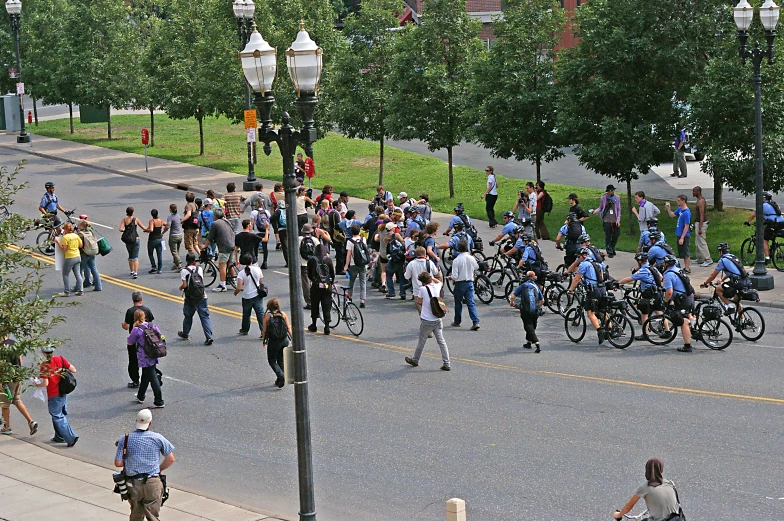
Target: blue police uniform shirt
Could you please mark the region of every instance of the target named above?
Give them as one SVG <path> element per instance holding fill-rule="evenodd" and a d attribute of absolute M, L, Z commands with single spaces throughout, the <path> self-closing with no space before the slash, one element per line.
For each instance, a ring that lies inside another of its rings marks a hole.
<path fill-rule="evenodd" d="M 521 258 L 522 262 L 536 263 L 539 259 L 535 249 L 530 245 L 526 245 Z"/>
<path fill-rule="evenodd" d="M 40 204 L 47 212 L 55 213 L 57 212 L 58 200 L 56 194 L 49 194 L 47 191 L 42 197 Z"/>
<path fill-rule="evenodd" d="M 763 204 L 763 218 L 766 223 L 773 222 L 784 222 L 784 216 L 778 216 L 774 207 L 769 202 L 765 201 Z M 754 217 L 756 216 L 756 212 L 751 215 Z"/>
<path fill-rule="evenodd" d="M 649 230 L 644 230 L 641 234 L 639 242 L 639 244 L 646 245 L 650 244 L 650 235 L 651 231 Z M 662 242 L 666 242 L 666 240 L 664 232 L 659 232 L 661 233 L 661 237 L 660 241 Z"/>
<path fill-rule="evenodd" d="M 512 237 L 514 228 L 518 225 L 512 220 L 503 227 L 501 233 L 509 236 Z"/>
<path fill-rule="evenodd" d="M 648 258 L 649 262 L 653 261 L 658 266 L 660 266 L 663 258 L 669 253 L 660 246 L 660 242 L 651 247 L 648 253 Z"/>
<path fill-rule="evenodd" d="M 730 254 L 724 254 L 719 260 L 715 269 L 718 271 L 722 271 L 728 276 L 734 279 L 740 276 L 740 272 L 737 266 L 730 260 L 731 256 Z"/>
<path fill-rule="evenodd" d="M 690 237 L 690 232 L 689 228 L 691 220 L 691 214 L 690 209 L 677 208 L 673 213 L 678 219 L 676 227 L 676 234 L 679 240 L 683 232 L 686 228 L 686 237 Z"/>
<path fill-rule="evenodd" d="M 453 229 L 456 223 L 463 223 L 463 221 L 460 216 L 455 215 L 450 220 L 448 228 Z M 466 217 L 466 226 L 471 224 L 471 220 L 468 216 L 464 216 Z"/>
<path fill-rule="evenodd" d="M 584 280 L 586 284 L 593 286 L 597 285 L 598 281 L 595 269 L 592 263 L 588 260 L 583 260 L 585 261 L 580 262 L 577 272 L 582 275 Z"/>
<path fill-rule="evenodd" d="M 662 283 L 664 291 L 672 289 L 676 293 L 682 294 L 686 293 L 686 289 L 678 274 L 680 271 L 677 267 L 672 267 L 664 272 L 663 277 L 663 283 Z"/>
<path fill-rule="evenodd" d="M 454 254 L 457 255 L 458 253 L 456 248 L 458 243 L 464 238 L 467 240 L 469 247 L 470 252 L 473 248 L 473 241 L 469 235 L 465 232 L 459 232 L 451 237 L 448 243 L 452 248 Z"/>
<path fill-rule="evenodd" d="M 568 226 L 569 225 L 565 224 L 560 228 L 558 233 L 566 237 L 568 232 Z M 583 224 L 581 227 L 581 234 L 585 234 L 587 233 L 585 228 Z"/>
<path fill-rule="evenodd" d="M 364 219 L 364 223 L 366 223 L 372 218 L 373 218 L 377 217 L 374 212 L 370 212 Z"/>
<path fill-rule="evenodd" d="M 514 247 L 518 252 L 523 252 L 526 246 L 522 239 L 521 238 L 517 238 L 515 242 Z"/>
<path fill-rule="evenodd" d="M 345 219 L 337 224 L 345 233 L 347 238 L 353 238 L 353 234 L 351 234 L 350 229 L 354 224 L 356 224 L 361 227 L 364 223 L 358 220 L 354 219 L 349 220 Z"/>
<path fill-rule="evenodd" d="M 422 229 L 417 222 L 412 219 L 409 219 L 407 225 L 405 236 L 407 237 L 408 236 L 415 231 L 421 231 Z"/>
<path fill-rule="evenodd" d="M 655 280 L 653 275 L 647 265 L 644 265 L 631 275 L 632 280 L 640 282 L 640 286 L 642 290 L 644 290 L 654 285 L 655 285 Z"/>

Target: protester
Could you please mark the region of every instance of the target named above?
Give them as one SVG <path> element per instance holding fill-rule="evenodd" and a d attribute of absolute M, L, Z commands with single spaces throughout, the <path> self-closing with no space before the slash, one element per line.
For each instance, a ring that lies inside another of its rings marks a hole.
<path fill-rule="evenodd" d="M 268 362 L 276 376 L 275 386 L 282 388 L 285 384 L 283 349 L 289 345 L 289 340 L 292 335 L 292 330 L 288 315 L 280 309 L 280 303 L 278 298 L 272 297 L 267 304 L 267 310 L 263 317 L 262 337 L 264 346 L 267 350 Z"/>
<path fill-rule="evenodd" d="M 157 209 L 152 209 L 151 214 L 152 218 L 149 222 L 147 229 L 144 230 L 149 233 L 147 246 L 147 250 L 151 265 L 150 274 L 156 273 L 160 275 L 162 268 L 162 262 L 163 240 L 162 236 L 163 230 L 166 224 L 163 220 L 159 219 Z M 157 257 L 157 265 L 155 260 L 154 253 Z"/>
<path fill-rule="evenodd" d="M 545 213 L 548 211 L 545 206 L 545 201 L 549 201 L 549 208 L 552 209 L 552 200 L 545 189 L 545 182 L 541 181 L 537 181 L 535 188 L 537 195 L 535 226 L 535 234 L 538 239 L 545 240 L 550 240 L 550 234 L 544 221 Z"/>
<path fill-rule="evenodd" d="M 133 291 L 132 297 L 133 306 L 126 310 L 124 320 L 121 325 L 123 329 L 130 332 L 133 328 L 135 311 L 142 310 L 145 314 L 145 322 L 150 323 L 154 321 L 154 316 L 151 310 L 143 304 L 143 295 L 141 291 Z M 128 374 L 131 381 L 127 385 L 128 388 L 138 388 L 140 379 L 140 374 L 137 356 L 136 346 L 126 343 L 128 358 Z"/>
<path fill-rule="evenodd" d="M 702 194 L 702 189 L 699 185 L 692 188 L 692 194 L 696 199 L 695 211 L 696 209 L 695 225 L 696 237 L 695 235 L 696 262 L 700 263 L 700 267 L 707 267 L 713 264 L 710 251 L 707 242 L 706 236 L 709 223 L 706 213 L 707 209 L 707 203 Z"/>
<path fill-rule="evenodd" d="M 612 258 L 616 255 L 615 247 L 620 236 L 620 228 L 621 210 L 620 197 L 615 194 L 615 189 L 614 185 L 610 184 L 606 188 L 606 192 L 602 195 L 599 207 L 593 213 L 601 216 L 605 235 L 605 249 L 609 257 Z"/>
<path fill-rule="evenodd" d="M 637 191 L 634 196 L 637 206 L 632 207 L 632 211 L 638 219 L 640 231 L 642 232 L 648 229 L 648 222 L 659 214 L 660 210 L 650 201 L 646 200 L 644 191 Z"/>
<path fill-rule="evenodd" d="M 242 320 L 239 334 L 244 336 L 249 334 L 250 326 L 251 312 L 254 310 L 261 333 L 264 313 L 263 301 L 264 295 L 262 289 L 264 282 L 262 270 L 256 266 L 253 257 L 250 253 L 246 252 L 240 258 L 240 262 L 245 268 L 237 274 L 237 286 L 234 292 L 235 297 L 242 291 Z"/>
<path fill-rule="evenodd" d="M 172 270 L 177 271 L 182 269 L 180 254 L 181 246 L 183 242 L 183 232 L 181 218 L 178 213 L 178 209 L 176 204 L 170 204 L 170 214 L 167 218 L 166 224 L 164 228 L 164 233 L 169 232 L 168 244 L 170 252 L 172 256 L 173 262 Z"/>
<path fill-rule="evenodd" d="M 254 264 L 258 262 L 258 252 L 260 245 L 268 241 L 269 235 L 268 231 L 269 227 L 268 221 L 264 223 L 264 227 L 261 233 L 253 233 L 252 231 L 254 224 L 251 219 L 244 219 L 241 224 L 243 231 L 235 236 L 233 259 L 239 259 L 246 254 L 250 255 Z"/>
<path fill-rule="evenodd" d="M 331 297 L 335 274 L 334 266 L 323 245 L 319 244 L 315 249 L 314 255 L 309 259 L 307 264 L 308 276 L 311 281 L 311 315 L 312 323 L 307 329 L 312 332 L 318 331 L 316 323 L 319 317 L 319 307 L 320 307 L 325 326 L 324 333 L 326 335 L 330 334 L 331 310 L 332 301 Z"/>
<path fill-rule="evenodd" d="M 454 259 L 449 277 L 455 282 L 454 291 L 454 319 L 451 325 L 456 328 L 461 326 L 463 300 L 465 300 L 472 323 L 471 331 L 478 331 L 480 320 L 478 316 L 474 299 L 474 272 L 479 269 L 478 263 L 469 251 L 468 243 L 464 241 L 459 241 L 456 246 L 458 254 Z"/>
<path fill-rule="evenodd" d="M 521 297 L 520 310 L 520 315 L 526 337 L 526 343 L 522 346 L 527 349 L 531 349 L 534 344 L 536 346 L 535 353 L 540 353 L 541 349 L 539 340 L 536 331 L 538 325 L 538 321 L 544 300 L 543 295 L 539 287 L 536 283 L 536 274 L 532 271 L 528 271 L 520 284 L 514 291 L 510 297 L 510 307 L 515 307 L 515 298 Z"/>
<path fill-rule="evenodd" d="M 201 267 L 197 265 L 197 259 L 195 253 L 188 253 L 186 256 L 186 266 L 181 272 L 181 278 L 182 282 L 178 289 L 184 292 L 184 298 L 183 311 L 184 317 L 182 330 L 178 332 L 178 336 L 183 339 L 188 339 L 192 325 L 193 315 L 198 312 L 199 319 L 206 338 L 205 345 L 212 345 L 213 341 L 213 336 L 208 305 L 203 283 L 203 271 Z"/>
<path fill-rule="evenodd" d="M 269 251 L 269 242 L 271 225 L 270 220 L 271 215 L 267 209 L 261 204 L 251 212 L 250 219 L 253 224 L 253 230 L 264 237 L 261 243 L 262 261 L 260 266 L 262 270 L 267 269 L 267 263 Z"/>
<path fill-rule="evenodd" d="M 405 362 L 414 367 L 418 366 L 427 339 L 431 333 L 434 335 L 441 351 L 443 364 L 440 368 L 445 371 L 451 371 L 451 363 L 447 344 L 444 338 L 441 318 L 437 317 L 433 312 L 433 299 L 439 297 L 443 285 L 428 272 L 422 272 L 418 278 L 422 285 L 416 297 L 416 301 L 421 307 L 420 316 L 419 339 L 413 357 L 405 357 Z"/>
<path fill-rule="evenodd" d="M 228 193 L 224 194 L 224 201 L 223 210 L 225 217 L 230 223 L 235 234 L 241 233 L 240 223 L 242 196 L 236 192 L 236 186 L 234 182 L 229 182 L 226 187 Z"/>
<path fill-rule="evenodd" d="M 205 243 L 205 248 L 209 248 L 210 244 L 215 244 L 218 250 L 219 285 L 212 289 L 213 292 L 227 292 L 226 281 L 227 266 L 228 262 L 233 261 L 232 256 L 235 246 L 235 236 L 233 228 L 230 222 L 226 219 L 222 210 L 218 209 L 214 211 L 215 220 L 210 227 L 209 234 Z"/>
<path fill-rule="evenodd" d="M 40 382 L 33 384 L 37 387 L 45 387 L 47 391 L 48 410 L 51 416 L 54 430 L 54 436 L 51 441 L 57 443 L 66 443 L 68 447 L 74 446 L 79 438 L 75 433 L 68 422 L 67 401 L 67 395 L 60 395 L 59 385 L 61 379 L 60 372 L 66 370 L 74 374 L 77 372 L 76 367 L 71 364 L 63 356 L 54 356 L 54 347 L 48 346 L 42 348 L 44 359 L 40 366 Z"/>
<path fill-rule="evenodd" d="M 57 245 L 64 253 L 64 259 L 62 269 L 62 278 L 64 289 L 58 296 L 63 297 L 69 297 L 72 291 L 78 296 L 83 295 L 83 279 L 80 272 L 81 260 L 80 249 L 83 245 L 82 240 L 78 235 L 74 233 L 74 227 L 70 222 L 66 222 L 63 226 L 64 235 L 55 237 L 55 241 Z M 70 274 L 73 273 L 75 278 L 75 286 L 72 290 L 70 286 Z"/>
<path fill-rule="evenodd" d="M 11 435 L 13 432 L 10 421 L 10 406 L 14 405 L 27 422 L 29 430 L 31 436 L 35 435 L 38 429 L 38 423 L 33 420 L 27 409 L 21 399 L 22 382 L 18 380 L 0 381 L 0 391 L 7 389 L 11 396 L 9 399 L 5 392 L 0 392 L 0 409 L 2 409 L 2 428 L 0 428 L 0 434 Z M 22 357 L 15 353 L 11 352 L 15 344 L 14 340 L 3 337 L 0 343 L 0 358 L 4 359 L 9 365 L 18 368 L 22 368 Z"/>
<path fill-rule="evenodd" d="M 307 223 L 302 226 L 301 233 L 298 239 L 298 248 L 300 259 L 300 268 L 302 283 L 303 298 L 305 303 L 304 309 L 311 309 L 311 281 L 308 274 L 307 263 L 310 257 L 315 254 L 315 249 L 318 244 L 318 240 L 313 237 L 313 226 Z"/>
<path fill-rule="evenodd" d="M 77 234 L 82 241 L 82 248 L 80 251 L 80 272 L 83 278 L 83 287 L 87 287 L 94 286 L 94 291 L 98 292 L 102 291 L 102 285 L 99 273 L 96 264 L 96 258 L 99 253 L 97 234 L 87 219 L 87 215 L 82 215 L 79 222 Z"/>
<path fill-rule="evenodd" d="M 403 237 L 398 233 L 392 231 L 387 233 L 384 240 L 379 247 L 386 252 L 387 263 L 386 266 L 386 283 L 388 290 L 386 296 L 389 299 L 395 298 L 396 295 L 394 283 L 396 278 L 399 288 L 400 296 L 400 300 L 406 300 L 405 291 L 405 244 Z"/>
<path fill-rule="evenodd" d="M 347 239 L 346 256 L 344 271 L 349 271 L 350 275 L 350 279 L 348 293 L 350 298 L 353 298 L 355 281 L 359 283 L 360 299 L 360 308 L 364 308 L 367 291 L 367 266 L 370 261 L 370 254 L 367 245 L 366 239 L 360 235 L 360 226 L 357 224 L 353 224 L 350 230 L 353 238 Z M 392 293 L 394 296 L 394 289 Z"/>
<path fill-rule="evenodd" d="M 308 216 L 307 205 L 316 206 L 315 202 L 307 195 L 307 189 L 303 186 L 298 186 L 296 194 L 296 206 L 297 212 L 298 230 L 301 230 L 308 221 Z"/>
<path fill-rule="evenodd" d="M 134 314 L 134 320 L 133 327 L 127 339 L 127 344 L 135 346 L 138 365 L 141 372 L 141 377 L 137 394 L 136 395 L 136 401 L 141 404 L 145 402 L 145 397 L 148 385 L 152 387 L 154 398 L 154 403 L 153 408 L 164 408 L 164 402 L 160 382 L 156 369 L 158 358 L 151 358 L 144 349 L 145 341 L 145 330 L 152 329 L 157 335 L 162 336 L 161 332 L 157 325 L 147 322 L 145 312 L 141 309 L 137 309 Z"/>

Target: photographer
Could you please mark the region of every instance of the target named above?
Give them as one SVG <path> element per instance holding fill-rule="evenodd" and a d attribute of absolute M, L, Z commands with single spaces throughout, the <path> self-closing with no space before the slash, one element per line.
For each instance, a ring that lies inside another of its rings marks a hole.
<path fill-rule="evenodd" d="M 517 212 L 518 219 L 524 226 L 526 232 L 532 232 L 532 220 L 534 217 L 536 206 L 536 197 L 534 192 L 532 183 L 529 183 L 524 190 L 519 190 L 517 202 L 511 211 Z M 531 198 L 531 194 L 534 194 L 534 198 Z"/>

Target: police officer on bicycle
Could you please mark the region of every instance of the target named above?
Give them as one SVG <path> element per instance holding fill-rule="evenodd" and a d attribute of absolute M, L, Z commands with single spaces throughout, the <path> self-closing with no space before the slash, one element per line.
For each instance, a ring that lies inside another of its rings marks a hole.
<path fill-rule="evenodd" d="M 641 295 L 637 304 L 637 308 L 641 316 L 641 324 L 644 324 L 651 312 L 657 307 L 655 302 L 659 301 L 659 289 L 657 281 L 662 277 L 654 267 L 648 264 L 648 253 L 640 252 L 635 255 L 635 259 L 637 263 L 637 268 L 633 270 L 632 275 L 619 280 L 617 284 L 625 284 L 638 281 L 640 285 Z M 634 338 L 635 340 L 641 341 L 646 339 L 644 332 Z"/>
<path fill-rule="evenodd" d="M 42 197 L 39 207 L 39 212 L 45 216 L 51 215 L 53 216 L 52 221 L 54 226 L 57 227 L 61 224 L 61 222 L 57 215 L 58 210 L 64 213 L 67 213 L 65 209 L 59 204 L 57 196 L 55 194 L 55 185 L 52 181 L 45 183 L 45 192 Z"/>
<path fill-rule="evenodd" d="M 751 282 L 747 273 L 740 260 L 735 256 L 730 253 L 730 245 L 726 242 L 722 242 L 716 247 L 721 256 L 714 270 L 701 286 L 703 288 L 707 287 L 722 271 L 725 276 L 720 280 L 721 284 L 716 287 L 716 293 L 724 304 L 732 306 L 729 299 L 734 298 L 738 292 L 745 290 L 751 287 Z"/>
<path fill-rule="evenodd" d="M 694 302 L 694 294 L 688 294 L 686 284 L 686 280 L 681 271 L 677 266 L 677 260 L 674 255 L 668 254 L 663 258 L 662 267 L 664 271 L 662 284 L 665 292 L 664 301 L 672 307 L 669 315 L 671 320 L 674 325 L 681 328 L 684 341 L 684 346 L 676 350 L 680 352 L 692 352 L 690 322 L 692 317 L 691 312 Z"/>
<path fill-rule="evenodd" d="M 597 333 L 600 346 L 606 338 L 605 331 L 595 313 L 599 307 L 600 299 L 606 296 L 606 288 L 603 282 L 603 278 L 602 271 L 598 264 L 591 260 L 590 256 L 591 252 L 589 248 L 580 248 L 577 252 L 577 257 L 579 264 L 576 274 L 568 290 L 569 295 L 573 295 L 575 289 L 580 282 L 583 282 L 586 288 L 586 299 L 583 307 L 589 320 Z"/>

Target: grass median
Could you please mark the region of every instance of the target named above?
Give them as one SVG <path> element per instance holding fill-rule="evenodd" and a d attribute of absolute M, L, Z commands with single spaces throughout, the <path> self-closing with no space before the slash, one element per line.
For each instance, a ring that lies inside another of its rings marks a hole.
<path fill-rule="evenodd" d="M 395 194 L 403 190 L 411 196 L 428 193 L 434 210 L 450 213 L 457 202 L 462 202 L 470 216 L 486 220 L 484 203 L 480 198 L 487 180 L 483 171 L 463 166 L 454 166 L 455 199 L 448 198 L 448 175 L 446 163 L 439 159 L 385 146 L 384 187 Z M 199 156 L 198 125 L 195 120 L 173 120 L 164 115 L 155 115 L 155 146 L 148 148 L 148 155 L 244 175 L 248 174 L 244 126 L 232 124 L 223 118 L 208 118 L 204 120 L 205 155 Z M 378 179 L 378 143 L 348 138 L 332 133 L 314 144 L 314 159 L 316 167 L 315 188 L 331 183 L 337 192 L 345 190 L 353 197 L 372 199 Z M 75 124 L 75 133 L 70 135 L 68 119 L 44 121 L 35 130 L 38 134 L 138 154 L 145 153 L 140 138 L 140 128 L 149 127 L 149 115 L 123 115 L 112 117 L 113 140 L 106 139 L 106 123 Z M 724 240 L 731 244 L 733 252 L 738 253 L 742 241 L 751 234 L 751 229 L 742 226 L 742 220 L 750 214 L 747 210 L 728 208 L 722 213 L 708 207 L 709 228 L 708 241 L 715 261 L 715 245 Z M 567 195 L 572 192 L 579 194 L 584 209 L 597 208 L 603 191 L 555 183 L 566 179 L 544 179 L 554 202 L 554 209 L 545 221 L 554 238 L 568 211 Z M 525 181 L 498 176 L 499 199 L 496 205 L 497 216 L 514 206 L 518 190 L 524 187 Z M 275 145 L 270 156 L 264 156 L 259 145 L 256 175 L 265 179 L 282 180 L 282 162 Z M 624 211 L 622 233 L 618 245 L 619 251 L 635 251 L 639 234 L 629 232 L 625 194 L 620 194 Z M 675 247 L 674 232 L 675 220 L 667 217 L 663 200 L 652 200 L 661 210 L 660 227 L 668 237 L 668 242 Z M 600 219 L 596 217 L 586 220 L 586 227 L 597 245 L 603 246 L 604 236 Z M 672 203 L 674 208 L 677 194 L 673 189 Z M 364 216 L 366 208 L 360 208 L 358 212 Z M 692 243 L 692 256 L 696 253 Z"/>

